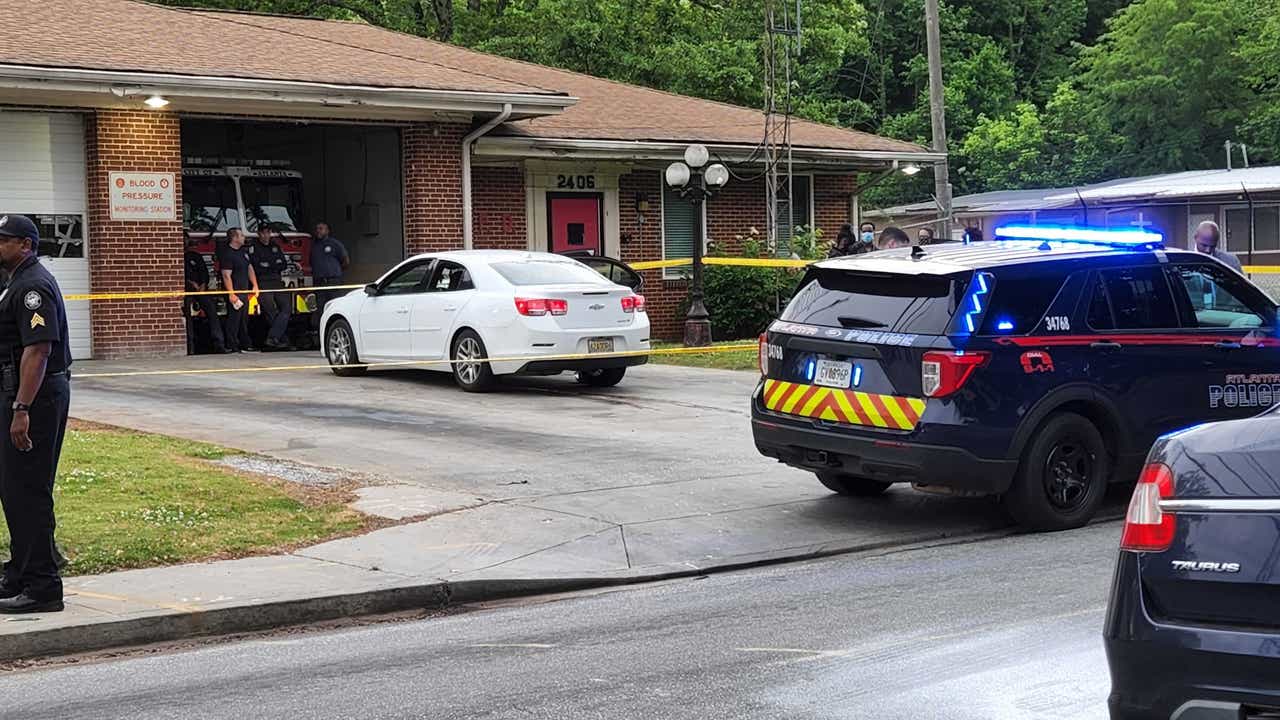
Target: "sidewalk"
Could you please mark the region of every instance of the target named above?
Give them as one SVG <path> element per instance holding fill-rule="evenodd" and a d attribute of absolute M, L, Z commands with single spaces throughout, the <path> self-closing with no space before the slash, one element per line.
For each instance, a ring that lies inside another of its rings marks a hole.
<path fill-rule="evenodd" d="M 305 548 L 292 554 L 121 572 L 68 579 L 65 613 L 0 619 L 0 661 L 212 634 L 245 631 L 332 618 L 667 577 L 763 562 L 961 537 L 1007 527 L 992 501 L 935 497 L 897 488 L 878 500 L 833 497 L 807 475 L 759 457 L 751 443 L 745 400 L 756 380 L 751 373 L 656 366 L 640 368 L 613 392 L 590 391 L 557 378 L 530 381 L 484 397 L 464 396 L 449 383 L 421 373 L 373 374 L 350 383 L 320 371 L 209 376 L 168 376 L 75 381 L 73 417 L 204 440 L 297 462 L 311 462 L 381 477 L 397 484 L 373 487 L 355 507 L 391 517 L 432 516 L 428 519 Z M 77 363 L 81 374 L 130 368 L 163 369 L 198 362 L 214 368 L 235 359 L 200 358 L 153 361 L 145 365 Z M 289 364 L 302 358 L 264 356 L 253 363 Z"/>

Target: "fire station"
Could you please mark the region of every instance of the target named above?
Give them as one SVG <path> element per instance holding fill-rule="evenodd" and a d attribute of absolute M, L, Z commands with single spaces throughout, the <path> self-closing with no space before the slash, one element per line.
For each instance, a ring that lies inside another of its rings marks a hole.
<path fill-rule="evenodd" d="M 664 187 L 661 171 L 691 143 L 704 144 L 737 174 L 717 197 L 702 206 L 706 241 L 729 246 L 768 223 L 761 145 L 765 119 L 761 111 L 686 97 L 489 55 L 358 23 L 162 7 L 132 0 L 48 0 L 35 4 L 4 0 L 6 35 L 33 39 L 0 50 L 0 211 L 30 215 L 42 228 L 41 254 L 66 294 L 181 291 L 184 232 L 211 243 L 226 229 L 267 222 L 279 229 L 305 286 L 310 227 L 325 220 L 351 252 L 350 283 L 369 281 L 408 255 L 447 248 L 506 248 L 548 251 L 587 250 L 633 262 L 690 256 L 695 238 L 693 207 Z M 830 237 L 857 215 L 859 178 L 942 159 L 914 144 L 794 119 L 789 126 L 793 179 L 787 214 L 794 224 L 820 228 Z M 75 301 L 67 304 L 75 358 L 180 355 L 187 345 L 176 298 Z M 679 336 L 686 282 L 678 272 L 646 271 L 646 293 L 657 336 Z"/>

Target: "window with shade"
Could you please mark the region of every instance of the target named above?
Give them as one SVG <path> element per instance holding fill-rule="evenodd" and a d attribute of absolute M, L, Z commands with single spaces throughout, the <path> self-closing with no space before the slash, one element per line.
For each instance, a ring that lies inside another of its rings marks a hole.
<path fill-rule="evenodd" d="M 812 227 L 811 207 L 812 189 L 810 176 L 792 175 L 789 189 L 784 177 L 780 183 L 776 208 L 778 245 L 777 246 L 777 257 L 790 257 L 792 253 L 791 241 L 796 233 L 796 227 Z"/>
<path fill-rule="evenodd" d="M 664 186 L 663 197 L 663 257 L 668 260 L 692 257 L 696 230 L 695 213 L 701 208 L 681 197 L 677 190 Z M 683 266 L 664 270 L 664 277 L 668 279 L 677 279 L 687 277 L 690 269 Z"/>

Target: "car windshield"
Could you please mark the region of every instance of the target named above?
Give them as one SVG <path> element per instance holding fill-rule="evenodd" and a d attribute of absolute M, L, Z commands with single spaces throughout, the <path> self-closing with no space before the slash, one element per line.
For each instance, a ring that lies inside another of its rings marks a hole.
<path fill-rule="evenodd" d="M 499 262 L 492 265 L 493 269 L 513 285 L 520 286 L 566 284 L 591 284 L 595 285 L 610 284 L 608 280 L 594 270 L 576 262 L 531 260 L 516 262 Z"/>
<path fill-rule="evenodd" d="M 241 190 L 248 219 L 248 232 L 255 232 L 260 224 L 267 223 L 274 231 L 297 231 L 299 226 L 302 194 L 301 179 L 292 177 L 274 178 L 245 176 L 241 180 Z"/>
<path fill-rule="evenodd" d="M 206 177 L 186 177 L 183 182 L 183 200 L 184 228 L 196 232 L 223 232 L 232 227 L 241 227 L 234 186 L 230 177 L 208 176 Z"/>
<path fill-rule="evenodd" d="M 954 311 L 957 284 L 950 277 L 894 275 L 848 271 L 832 268 L 813 268 L 806 276 L 782 316 L 784 321 L 832 327 L 871 329 L 922 334 L 944 334 Z"/>

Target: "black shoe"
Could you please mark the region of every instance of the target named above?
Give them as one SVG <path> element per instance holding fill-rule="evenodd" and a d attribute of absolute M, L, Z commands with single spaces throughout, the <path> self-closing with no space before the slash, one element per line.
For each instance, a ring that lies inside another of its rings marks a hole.
<path fill-rule="evenodd" d="M 0 599 L 0 614 L 26 614 L 64 611 L 65 606 L 61 598 L 42 600 L 34 598 L 28 595 L 24 591 L 16 596 L 5 599 Z"/>
<path fill-rule="evenodd" d="M 239 351 L 238 350 L 227 348 L 223 348 L 216 351 L 217 354 L 233 354 Z"/>
<path fill-rule="evenodd" d="M 0 599 L 7 599 L 15 597 L 22 593 L 22 589 L 16 585 L 12 585 L 0 580 Z"/>

